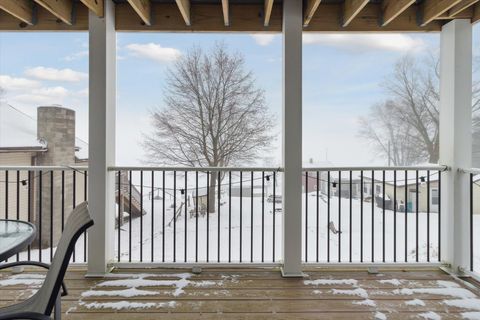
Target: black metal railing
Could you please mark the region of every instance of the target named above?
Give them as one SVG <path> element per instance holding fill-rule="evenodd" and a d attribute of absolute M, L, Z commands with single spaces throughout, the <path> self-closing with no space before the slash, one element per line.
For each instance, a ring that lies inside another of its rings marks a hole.
<path fill-rule="evenodd" d="M 470 242 L 469 244 L 470 248 L 469 252 L 470 264 L 470 271 L 476 273 L 477 275 L 480 274 L 480 209 L 480 169 L 470 169 L 468 170 L 463 170 L 469 175 L 469 196 L 470 200 L 469 203 L 470 221 L 469 234 Z"/>
<path fill-rule="evenodd" d="M 281 260 L 282 219 L 277 216 L 281 213 L 281 197 L 278 193 L 278 185 L 281 181 L 281 171 L 276 168 L 171 168 L 115 167 L 109 169 L 116 172 L 117 183 L 116 198 L 118 204 L 116 208 L 115 257 L 118 262 L 209 263 L 276 263 Z M 135 195 L 134 189 L 138 190 L 138 200 Z M 128 175 L 128 179 L 121 178 Z"/>
<path fill-rule="evenodd" d="M 51 262 L 58 242 L 69 214 L 74 207 L 87 199 L 88 168 L 84 167 L 35 167 L 0 167 L 0 219 L 21 220 L 30 222 L 36 226 L 37 232 L 36 237 L 26 250 L 18 254 L 9 260 L 25 260 L 45 262 Z M 72 258 L 72 262 L 87 262 L 87 233 L 85 232 L 77 242 Z"/>
<path fill-rule="evenodd" d="M 308 263 L 379 262 L 437 262 L 441 260 L 441 201 L 440 196 L 442 171 L 446 168 L 438 166 L 427 167 L 315 168 L 305 168 L 302 179 L 304 196 L 303 203 L 303 261 Z"/>

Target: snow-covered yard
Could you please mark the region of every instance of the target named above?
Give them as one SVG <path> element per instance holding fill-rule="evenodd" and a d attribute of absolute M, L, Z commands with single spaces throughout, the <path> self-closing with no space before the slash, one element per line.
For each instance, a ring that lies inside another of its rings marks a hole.
<path fill-rule="evenodd" d="M 134 218 L 131 222 L 131 231 L 128 217 L 120 230 L 120 261 L 129 261 L 129 247 L 131 243 L 131 261 L 140 261 L 141 252 L 143 261 L 170 262 L 206 262 L 208 242 L 208 261 L 235 262 L 241 262 L 280 262 L 282 255 L 282 227 L 283 213 L 279 210 L 281 203 L 274 204 L 277 209 L 274 214 L 273 203 L 267 201 L 268 193 L 262 203 L 262 197 L 242 197 L 242 209 L 240 213 L 240 197 L 231 197 L 230 205 L 228 193 L 224 192 L 221 197 L 220 216 L 217 212 L 196 217 L 193 203 L 187 208 L 186 237 L 185 236 L 185 213 L 184 208 L 174 224 L 171 198 L 165 198 L 165 215 L 162 200 L 153 200 L 154 212 L 152 222 L 151 200 L 147 199 L 144 203 L 145 215 L 141 218 Z M 350 199 L 341 197 L 341 221 L 339 225 L 339 197 L 330 197 L 330 220 L 327 219 L 328 207 L 326 197 L 321 195 L 318 199 L 318 217 L 316 192 L 308 194 L 307 236 L 305 236 L 305 197 L 303 197 L 303 213 L 302 239 L 303 243 L 302 256 L 304 261 L 317 262 L 317 249 L 319 262 L 327 262 L 328 235 L 330 239 L 330 261 L 334 262 L 338 261 L 339 245 L 339 237 L 341 242 L 341 262 L 348 262 L 350 258 L 350 240 L 352 244 L 351 253 L 353 262 L 359 262 L 361 253 L 361 241 L 363 237 L 363 261 L 372 261 L 372 206 L 371 202 L 363 202 L 363 225 L 361 221 L 361 202 L 357 199 L 352 199 L 352 218 L 350 230 Z M 383 233 L 383 209 L 374 206 L 373 227 L 374 260 L 380 263 L 383 259 L 383 241 L 385 241 L 385 262 L 394 262 L 394 239 L 396 239 L 396 261 L 405 262 L 405 243 L 408 262 L 416 262 L 416 213 L 407 213 L 407 238 L 405 242 L 405 212 L 396 212 L 396 235 L 394 231 L 394 211 L 385 210 L 385 233 Z M 420 262 L 427 262 L 427 227 L 430 231 L 430 261 L 438 261 L 438 213 L 422 213 L 418 214 L 418 257 Z M 83 262 L 83 235 L 77 243 L 75 255 L 77 262 Z M 480 217 L 474 216 L 474 243 L 479 243 Z M 475 270 L 480 272 L 480 247 L 475 246 Z M 43 248 L 42 253 L 42 261 L 49 261 L 50 248 Z M 115 230 L 115 257 L 118 258 L 118 230 Z M 333 222 L 335 229 L 340 230 L 341 234 L 334 234 L 328 226 L 329 221 Z M 38 250 L 32 250 L 30 259 L 38 259 Z M 177 209 L 184 199 L 180 195 L 177 199 Z M 25 251 L 20 258 L 28 258 Z M 153 239 L 153 260 L 152 257 L 152 237 Z M 307 240 L 307 250 L 305 250 L 305 240 Z"/>

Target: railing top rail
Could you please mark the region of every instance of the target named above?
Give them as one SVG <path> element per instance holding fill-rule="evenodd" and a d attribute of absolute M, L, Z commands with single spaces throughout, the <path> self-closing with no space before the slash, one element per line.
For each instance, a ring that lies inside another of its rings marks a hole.
<path fill-rule="evenodd" d="M 233 171 L 240 172 L 238 171 L 248 172 L 255 171 L 260 172 L 265 171 L 274 172 L 283 172 L 284 169 L 280 167 L 168 167 L 146 166 L 112 166 L 107 168 L 110 171 L 157 171 L 200 171 L 205 172 L 209 171 L 216 172 L 226 172 Z"/>
<path fill-rule="evenodd" d="M 107 168 L 110 171 L 180 171 L 206 171 L 219 172 L 237 171 L 249 172 L 253 171 L 257 172 L 268 171 L 283 172 L 285 168 L 279 167 L 170 167 L 148 166 L 111 166 Z M 444 171 L 450 169 L 446 166 L 442 165 L 423 165 L 421 166 L 342 166 L 320 167 L 305 167 L 301 169 L 305 172 L 310 171 L 372 171 L 370 170 L 379 171 L 421 170 Z M 18 170 L 23 171 L 58 170 L 71 170 L 88 171 L 88 166 L 0 166 L 0 171 L 14 171 Z M 469 169 L 461 169 L 462 172 L 480 174 L 480 168 L 471 168 Z"/>
<path fill-rule="evenodd" d="M 422 165 L 420 166 L 345 166 L 339 167 L 341 166 L 323 167 L 309 167 L 303 168 L 303 172 L 310 171 L 373 171 L 392 171 L 415 170 L 421 170 L 442 171 L 446 171 L 450 169 L 444 165 Z"/>
<path fill-rule="evenodd" d="M 480 174 L 480 168 L 470 168 L 468 169 L 460 169 L 458 170 L 464 173 L 479 174 Z"/>
<path fill-rule="evenodd" d="M 0 171 L 59 171 L 63 170 L 68 171 L 88 171 L 88 166 L 0 166 Z"/>

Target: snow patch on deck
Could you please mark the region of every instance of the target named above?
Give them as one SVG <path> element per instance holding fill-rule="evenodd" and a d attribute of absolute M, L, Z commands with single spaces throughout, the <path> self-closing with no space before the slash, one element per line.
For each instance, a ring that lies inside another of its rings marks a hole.
<path fill-rule="evenodd" d="M 427 312 L 418 314 L 418 316 L 424 319 L 433 320 L 441 320 L 441 316 L 436 313 L 432 311 Z"/>
<path fill-rule="evenodd" d="M 7 286 L 24 285 L 37 286 L 41 286 L 43 283 L 45 279 L 45 275 L 43 274 L 30 274 L 24 273 L 26 274 L 22 274 L 12 275 L 5 279 L 0 280 L 0 287 Z"/>

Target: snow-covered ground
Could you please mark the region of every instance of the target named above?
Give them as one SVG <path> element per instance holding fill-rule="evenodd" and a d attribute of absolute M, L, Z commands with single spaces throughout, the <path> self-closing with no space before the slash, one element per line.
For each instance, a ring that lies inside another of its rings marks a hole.
<path fill-rule="evenodd" d="M 142 246 L 142 261 L 152 261 L 152 237 L 153 239 L 153 262 L 184 262 L 207 261 L 207 234 L 208 238 L 209 262 L 240 262 L 240 253 L 243 262 L 270 262 L 282 260 L 282 226 L 283 214 L 280 210 L 273 213 L 273 203 L 266 201 L 268 192 L 263 203 L 261 197 L 253 197 L 253 215 L 252 212 L 252 198 L 244 196 L 242 200 L 242 212 L 240 212 L 240 197 L 232 197 L 230 206 L 228 193 L 222 193 L 220 212 L 220 218 L 217 212 L 198 216 L 198 224 L 194 212 L 193 200 L 187 210 L 186 245 L 185 247 L 185 212 L 183 208 L 174 225 L 173 218 L 172 200 L 166 197 L 165 224 L 165 234 L 163 234 L 163 200 L 154 200 L 154 210 L 152 223 L 151 200 L 146 199 L 144 205 L 146 213 L 142 218 L 133 218 L 131 224 L 127 220 L 120 228 L 120 261 L 129 261 L 129 248 L 131 244 L 131 261 L 139 261 Z M 339 197 L 330 197 L 330 220 L 341 233 L 335 235 L 328 227 L 326 197 L 321 195 L 318 200 L 318 234 L 317 230 L 317 200 L 316 193 L 308 194 L 308 217 L 307 250 L 305 250 L 305 197 L 303 197 L 303 212 L 302 239 L 303 243 L 302 256 L 304 261 L 317 262 L 317 249 L 319 262 L 327 262 L 327 237 L 330 236 L 330 261 L 338 262 L 339 238 L 341 243 L 341 262 L 350 261 L 350 240 L 352 244 L 352 262 L 360 262 L 362 231 L 363 226 L 363 261 L 372 261 L 372 203 L 363 202 L 363 225 L 361 221 L 361 202 L 357 199 L 352 199 L 352 222 L 350 231 L 350 200 L 345 198 L 340 199 L 341 213 L 341 221 L 339 225 Z M 374 260 L 380 263 L 383 259 L 383 242 L 385 242 L 385 262 L 394 262 L 394 239 L 396 239 L 396 261 L 405 262 L 405 243 L 407 254 L 407 261 L 416 262 L 416 213 L 407 213 L 407 238 L 405 242 L 405 212 L 396 212 L 396 237 L 394 231 L 394 211 L 385 210 L 385 233 L 383 233 L 383 210 L 375 206 L 373 217 L 373 228 Z M 419 262 L 427 262 L 427 238 L 428 214 L 419 212 L 418 234 Z M 436 261 L 438 257 L 438 213 L 430 213 L 429 221 L 430 239 L 430 261 Z M 480 216 L 474 216 L 474 243 L 480 243 Z M 83 236 L 76 245 L 76 262 L 83 262 Z M 475 246 L 475 270 L 480 272 L 480 246 Z M 115 230 L 115 257 L 118 258 L 118 230 Z M 50 251 L 47 247 L 42 254 L 43 261 L 49 261 Z M 30 259 L 38 259 L 38 250 L 32 250 Z M 177 209 L 184 199 L 178 195 L 177 200 Z M 21 254 L 21 258 L 26 258 L 26 252 Z M 274 204 L 278 209 L 282 204 Z M 143 233 L 141 238 L 141 223 Z"/>
<path fill-rule="evenodd" d="M 218 261 L 218 244 L 220 239 L 220 261 L 225 262 L 231 261 L 236 262 L 240 261 L 240 245 L 242 249 L 242 261 L 250 261 L 251 255 L 252 210 L 250 197 L 242 197 L 242 211 L 240 215 L 240 199 L 232 196 L 230 212 L 228 195 L 223 193 L 220 211 L 220 238 L 218 236 L 218 212 L 210 214 L 207 233 L 207 216 L 198 216 L 198 230 L 195 217 L 188 214 L 187 225 L 187 252 L 185 257 L 185 216 L 184 211 L 176 221 L 175 260 L 191 262 L 196 260 L 196 249 L 198 244 L 198 261 L 206 261 L 207 240 L 209 234 L 209 261 Z M 352 227 L 350 231 L 350 199 L 341 198 L 341 223 L 339 227 L 339 202 L 337 197 L 330 197 L 330 220 L 335 224 L 335 228 L 341 231 L 340 236 L 328 230 L 327 211 L 327 199 L 321 195 L 319 199 L 317 234 L 317 201 L 315 192 L 308 195 L 308 212 L 307 257 L 305 257 L 305 219 L 302 226 L 303 238 L 303 248 L 302 253 L 304 261 L 313 262 L 317 261 L 317 239 L 318 241 L 318 262 L 327 261 L 327 237 L 330 232 L 330 261 L 338 261 L 339 237 L 341 244 L 341 261 L 349 262 L 350 236 L 352 243 L 352 261 L 360 261 L 362 228 L 360 211 L 361 201 L 352 199 Z M 263 261 L 273 262 L 273 247 L 275 247 L 275 261 L 280 261 L 282 254 L 282 226 L 283 212 L 275 211 L 275 228 L 273 221 L 273 204 L 265 201 L 262 220 L 262 197 L 253 197 L 253 262 L 261 262 L 263 249 Z M 385 239 L 385 261 L 394 261 L 394 212 L 389 210 L 385 210 L 385 237 L 383 233 L 383 210 L 375 206 L 373 219 L 374 239 L 374 261 L 383 261 L 383 239 Z M 147 214 L 143 216 L 143 241 L 140 241 L 140 218 L 133 219 L 131 233 L 132 261 L 140 261 L 140 246 L 143 245 L 143 261 L 151 261 L 151 211 L 147 208 Z M 371 203 L 363 202 L 363 261 L 372 261 L 372 218 Z M 162 204 L 159 200 L 154 203 L 155 211 L 153 224 L 154 254 L 154 261 L 161 261 L 163 257 Z M 173 210 L 167 205 L 165 216 L 165 261 L 174 261 L 174 225 L 169 223 L 173 218 Z M 407 261 L 416 261 L 416 213 L 407 213 Z M 396 242 L 397 261 L 405 261 L 405 213 L 396 212 L 397 226 Z M 427 261 L 427 213 L 419 213 L 419 261 Z M 430 213 L 430 261 L 438 260 L 438 214 Z M 121 261 L 129 260 L 129 237 L 130 227 L 128 222 L 121 227 L 120 243 Z M 240 242 L 240 229 L 242 229 L 242 239 Z M 277 209 L 282 204 L 276 204 Z M 303 214 L 305 218 L 305 208 Z"/>

